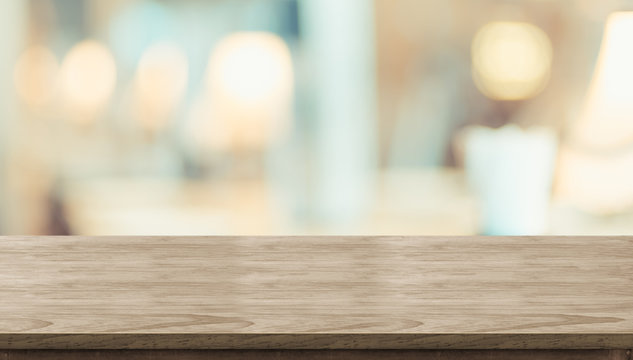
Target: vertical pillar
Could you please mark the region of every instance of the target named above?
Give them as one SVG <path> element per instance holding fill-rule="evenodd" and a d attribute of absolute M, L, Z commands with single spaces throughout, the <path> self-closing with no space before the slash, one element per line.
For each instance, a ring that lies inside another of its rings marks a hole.
<path fill-rule="evenodd" d="M 9 175 L 7 171 L 7 165 L 8 145 L 12 131 L 13 124 L 16 120 L 17 114 L 15 93 L 13 82 L 13 68 L 23 44 L 24 24 L 28 1 L 4 1 L 0 13 L 0 57 L 0 75 L 3 80 L 0 84 L 0 234 L 11 233 L 10 215 L 11 207 L 10 201 L 6 200 L 11 197 L 7 179 Z"/>
<path fill-rule="evenodd" d="M 376 139 L 376 91 L 374 2 L 369 0 L 300 0 L 300 28 L 313 91 L 309 96 L 315 115 L 313 127 L 314 152 L 313 165 L 313 209 L 319 221 L 329 224 L 346 224 L 361 219 L 364 211 L 371 205 L 372 184 L 376 175 L 377 144 Z"/>

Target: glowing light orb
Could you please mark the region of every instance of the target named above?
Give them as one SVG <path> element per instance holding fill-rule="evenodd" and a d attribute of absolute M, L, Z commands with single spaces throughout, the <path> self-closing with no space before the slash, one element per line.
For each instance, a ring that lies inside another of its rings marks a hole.
<path fill-rule="evenodd" d="M 262 147 L 280 137 L 288 126 L 294 80 L 290 50 L 282 39 L 275 34 L 263 32 L 241 32 L 232 34 L 220 41 L 210 57 L 207 78 L 207 86 L 214 104 L 213 118 L 217 121 L 229 122 L 224 127 L 231 129 L 231 137 L 236 147 Z"/>
<path fill-rule="evenodd" d="M 27 49 L 21 54 L 16 63 L 14 70 L 14 84 L 18 95 L 23 102 L 28 105 L 34 107 L 38 107 L 43 105 L 50 101 L 54 97 L 57 86 L 59 67 L 58 61 L 56 57 L 48 48 L 41 46 L 32 46 Z"/>
<path fill-rule="evenodd" d="M 106 47 L 92 40 L 86 40 L 75 45 L 69 52 L 62 63 L 61 76 L 62 93 L 67 104 L 73 110 L 84 113 L 92 113 L 105 105 L 113 93 L 116 83 L 116 66 L 113 57 Z"/>
<path fill-rule="evenodd" d="M 292 87 L 291 60 L 290 53 L 284 41 L 276 35 L 268 33 L 247 32 L 230 35 L 221 41 L 215 49 L 211 59 L 209 77 L 211 83 L 220 87 L 222 92 L 228 97 L 245 104 L 252 104 L 266 101 L 282 94 L 288 93 Z"/>
<path fill-rule="evenodd" d="M 138 98 L 141 114 L 141 119 L 144 125 L 153 129 L 163 126 L 169 113 L 178 105 L 186 89 L 188 78 L 188 61 L 186 55 L 178 46 L 168 43 L 159 43 L 146 50 L 139 62 L 136 81 Z"/>
<path fill-rule="evenodd" d="M 552 57 L 552 47 L 548 36 L 540 29 L 532 24 L 520 22 L 493 22 L 485 25 L 478 31 L 472 43 L 472 74 L 476 85 L 483 94 L 490 98 L 498 100 L 518 100 L 533 97 L 543 90 L 549 80 Z"/>

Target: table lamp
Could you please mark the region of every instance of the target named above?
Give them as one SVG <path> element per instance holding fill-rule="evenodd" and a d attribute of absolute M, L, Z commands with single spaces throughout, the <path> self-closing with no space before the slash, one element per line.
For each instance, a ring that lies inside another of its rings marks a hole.
<path fill-rule="evenodd" d="M 582 210 L 596 214 L 611 214 L 623 211 L 633 206 L 633 48 L 630 43 L 633 38 L 633 11 L 614 12 L 608 17 L 596 66 L 579 118 L 571 127 L 567 138 L 561 149 L 556 190 L 557 194 Z"/>

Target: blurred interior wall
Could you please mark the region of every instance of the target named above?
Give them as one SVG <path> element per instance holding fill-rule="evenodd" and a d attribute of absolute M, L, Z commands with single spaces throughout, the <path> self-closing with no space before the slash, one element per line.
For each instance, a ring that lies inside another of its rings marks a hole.
<path fill-rule="evenodd" d="M 9 187 L 7 179 L 9 174 L 7 170 L 8 164 L 9 136 L 12 132 L 13 123 L 17 117 L 17 102 L 13 88 L 13 67 L 23 44 L 23 33 L 27 2 L 23 1 L 10 1 L 3 2 L 0 14 L 0 59 L 0 74 L 5 74 L 5 78 L 0 83 L 0 234 L 14 232 L 10 206 L 11 202 L 12 191 Z"/>

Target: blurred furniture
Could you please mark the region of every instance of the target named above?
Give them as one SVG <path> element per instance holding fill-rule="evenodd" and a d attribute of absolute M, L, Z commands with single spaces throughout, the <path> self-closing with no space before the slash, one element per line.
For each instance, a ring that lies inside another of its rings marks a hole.
<path fill-rule="evenodd" d="M 329 226 L 303 218 L 282 202 L 285 195 L 263 180 L 224 180 L 188 181 L 177 179 L 161 179 L 133 178 L 84 181 L 66 184 L 64 201 L 69 222 L 74 233 L 80 235 L 311 235 L 338 234 L 463 235 L 476 234 L 478 224 L 476 204 L 466 185 L 461 171 L 447 168 L 423 169 L 396 169 L 382 172 L 375 181 L 376 185 L 365 218 L 339 226 Z"/>
<path fill-rule="evenodd" d="M 463 171 L 449 168 L 395 169 L 382 172 L 378 177 L 371 207 L 366 218 L 342 228 L 330 227 L 311 223 L 283 204 L 279 195 L 262 180 L 225 181 L 192 181 L 136 178 L 93 180 L 68 184 L 64 191 L 64 205 L 71 229 L 78 235 L 328 235 L 355 234 L 378 235 L 477 235 L 480 215 L 476 198 L 467 185 Z M 549 207 L 547 235 L 613 235 L 633 233 L 633 212 L 605 217 L 583 212 L 563 199 L 555 197 Z"/>
<path fill-rule="evenodd" d="M 102 359 L 290 359 L 300 357 L 310 359 L 503 359 L 581 359 L 628 360 L 633 342 L 633 279 L 629 276 L 633 267 L 633 237 L 254 237 L 161 237 L 2 237 L 0 245 L 0 358 L 8 360 L 65 358 Z"/>

